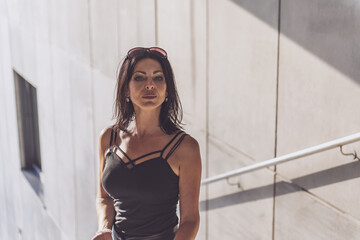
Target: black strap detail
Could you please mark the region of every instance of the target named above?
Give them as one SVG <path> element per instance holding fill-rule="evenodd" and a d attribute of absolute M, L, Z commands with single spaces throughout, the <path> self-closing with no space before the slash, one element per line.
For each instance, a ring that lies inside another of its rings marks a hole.
<path fill-rule="evenodd" d="M 118 148 L 124 155 L 128 160 L 128 161 L 126 164 L 124 161 L 125 165 L 126 165 L 131 163 L 134 167 L 135 166 L 134 161 L 130 159 L 128 155 L 119 147 Z"/>
<path fill-rule="evenodd" d="M 148 153 L 137 158 L 133 160 L 134 162 L 140 159 L 145 157 L 156 153 L 160 153 L 162 151 L 153 151 L 155 152 Z"/>
<path fill-rule="evenodd" d="M 115 130 L 115 133 L 114 144 L 116 144 L 117 134 L 118 136 L 117 130 Z"/>
<path fill-rule="evenodd" d="M 124 162 L 122 159 L 122 161 L 125 165 L 129 165 L 130 163 L 134 168 L 135 164 L 135 160 L 136 161 L 144 157 L 157 153 L 161 153 L 160 156 L 162 158 L 165 151 L 176 138 L 182 133 L 184 133 L 183 131 L 179 131 L 168 143 L 160 152 L 160 150 L 151 152 L 136 158 L 137 159 L 132 160 L 118 145 L 117 147 L 128 160 L 128 162 Z M 178 139 L 174 145 L 165 158 L 165 160 L 167 160 L 180 144 L 186 135 L 189 135 L 185 133 Z M 111 133 L 110 148 L 112 145 L 112 140 L 114 132 L 113 127 Z M 117 135 L 116 133 L 114 137 L 115 142 L 116 144 L 116 139 Z"/>
<path fill-rule="evenodd" d="M 110 140 L 109 149 L 110 149 L 112 145 L 113 131 L 114 133 L 114 131 L 112 127 L 111 132 Z"/>
<path fill-rule="evenodd" d="M 112 147 L 113 139 L 113 135 L 114 137 L 114 144 L 116 144 L 117 134 L 117 130 L 114 131 L 114 125 L 111 130 L 110 142 L 109 147 L 110 148 Z"/>
<path fill-rule="evenodd" d="M 185 134 L 182 135 L 174 145 L 171 149 L 167 155 L 164 159 L 166 162 L 167 160 L 172 154 L 180 144 L 183 140 L 185 136 L 189 135 L 185 133 Z"/>
<path fill-rule="evenodd" d="M 162 158 L 163 154 L 168 147 L 176 138 L 179 134 L 183 133 L 183 131 L 179 131 L 170 141 L 163 149 L 161 152 L 161 156 Z"/>

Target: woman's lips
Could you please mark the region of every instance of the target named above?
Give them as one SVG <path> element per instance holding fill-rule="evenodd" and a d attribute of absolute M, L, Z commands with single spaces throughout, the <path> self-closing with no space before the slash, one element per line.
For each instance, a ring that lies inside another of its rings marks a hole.
<path fill-rule="evenodd" d="M 146 99 L 152 99 L 157 97 L 154 95 L 146 95 L 142 97 Z"/>

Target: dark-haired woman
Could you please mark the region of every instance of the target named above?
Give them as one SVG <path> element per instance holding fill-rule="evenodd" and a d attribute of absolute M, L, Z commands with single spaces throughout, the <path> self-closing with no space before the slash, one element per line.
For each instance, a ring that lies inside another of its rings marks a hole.
<path fill-rule="evenodd" d="M 99 144 L 99 188 L 96 204 L 99 228 L 97 233 L 93 240 L 118 240 L 122 239 L 137 240 L 194 240 L 199 226 L 199 197 L 201 174 L 201 160 L 198 142 L 182 130 L 181 125 L 182 111 L 176 88 L 172 69 L 167 57 L 165 50 L 155 47 L 151 48 L 136 48 L 129 50 L 121 66 L 116 86 L 117 90 L 114 116 L 117 122 L 112 126 L 104 129 L 100 135 Z M 180 211 L 180 224 L 176 212 L 178 200 Z"/>

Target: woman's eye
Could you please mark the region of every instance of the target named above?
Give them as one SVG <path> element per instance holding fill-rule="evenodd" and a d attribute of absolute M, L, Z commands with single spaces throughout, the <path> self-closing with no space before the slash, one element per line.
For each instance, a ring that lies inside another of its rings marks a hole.
<path fill-rule="evenodd" d="M 154 80 L 161 81 L 163 80 L 163 77 L 162 76 L 158 76 L 154 78 Z"/>
<path fill-rule="evenodd" d="M 135 79 L 133 80 L 138 81 L 142 81 L 144 78 L 141 76 L 137 76 L 133 78 Z"/>

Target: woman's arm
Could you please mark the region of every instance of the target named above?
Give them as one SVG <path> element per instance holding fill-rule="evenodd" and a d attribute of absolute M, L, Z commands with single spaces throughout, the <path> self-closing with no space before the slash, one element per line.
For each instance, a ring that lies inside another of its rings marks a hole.
<path fill-rule="evenodd" d="M 114 222 L 115 212 L 113 199 L 106 193 L 102 186 L 102 176 L 105 164 L 105 154 L 109 146 L 110 140 L 111 128 L 107 128 L 102 131 L 100 135 L 99 142 L 99 174 L 98 191 L 96 199 L 96 206 L 98 225 L 98 231 L 105 229 L 112 229 L 113 224 Z"/>
<path fill-rule="evenodd" d="M 180 206 L 180 223 L 179 228 L 174 240 L 194 240 L 198 231 L 200 221 L 199 208 L 199 197 L 201 177 L 201 159 L 199 145 L 197 141 L 193 138 L 189 136 L 184 138 L 183 143 L 179 147 L 179 157 L 181 157 L 180 164 L 179 182 Z"/>
<path fill-rule="evenodd" d="M 100 231 L 104 229 L 112 229 L 113 224 L 114 222 L 115 212 L 113 204 L 113 199 L 109 197 L 97 197 L 96 202 L 96 207 L 98 223 L 98 231 Z"/>

